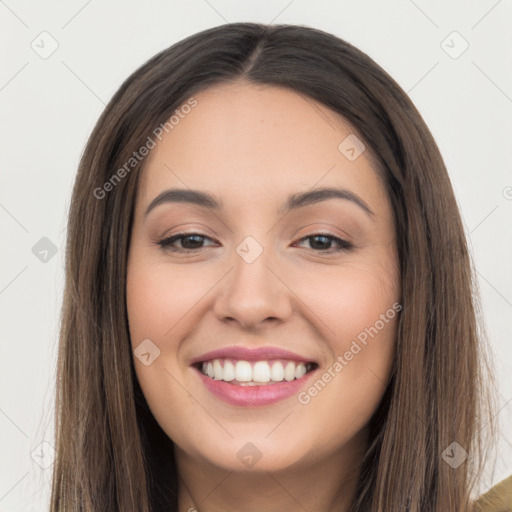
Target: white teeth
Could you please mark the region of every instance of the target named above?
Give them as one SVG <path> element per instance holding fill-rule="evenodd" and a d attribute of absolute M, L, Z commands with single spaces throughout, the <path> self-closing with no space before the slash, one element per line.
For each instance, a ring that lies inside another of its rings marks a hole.
<path fill-rule="evenodd" d="M 292 362 L 288 362 L 285 368 L 284 369 L 284 377 L 286 381 L 292 381 L 295 377 L 295 364 Z"/>
<path fill-rule="evenodd" d="M 283 380 L 284 376 L 284 369 L 282 363 L 278 361 L 277 361 L 273 363 L 273 364 L 270 371 L 271 380 L 279 382 Z"/>
<path fill-rule="evenodd" d="M 306 374 L 306 368 L 304 364 L 302 363 L 301 363 L 297 365 L 295 369 L 295 378 L 300 378 Z"/>
<path fill-rule="evenodd" d="M 218 380 L 222 380 L 223 378 L 223 369 L 221 364 L 219 360 L 217 359 L 216 358 L 213 362 L 214 379 Z"/>
<path fill-rule="evenodd" d="M 252 368 L 249 362 L 245 361 L 237 361 L 235 368 L 235 380 L 243 382 L 248 382 L 252 381 Z"/>
<path fill-rule="evenodd" d="M 223 380 L 228 382 L 234 380 L 235 378 L 235 367 L 230 361 L 226 361 L 224 362 L 223 373 Z"/>
<path fill-rule="evenodd" d="M 258 361 L 254 366 L 253 371 L 253 375 L 252 380 L 256 382 L 264 383 L 268 383 L 270 380 L 270 373 L 271 373 L 269 364 L 265 361 Z"/>
<path fill-rule="evenodd" d="M 287 361 L 282 362 L 282 360 L 249 362 L 242 360 L 237 361 L 225 359 L 215 359 L 210 361 L 201 363 L 202 373 L 216 380 L 222 380 L 244 386 L 249 386 L 279 383 L 285 381 L 289 382 L 302 377 L 314 366 L 310 363 L 305 364 L 301 362 Z"/>

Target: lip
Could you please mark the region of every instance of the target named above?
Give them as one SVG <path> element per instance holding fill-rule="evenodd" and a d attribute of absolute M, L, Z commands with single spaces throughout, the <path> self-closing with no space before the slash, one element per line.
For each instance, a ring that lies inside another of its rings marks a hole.
<path fill-rule="evenodd" d="M 234 385 L 221 380 L 215 380 L 203 374 L 197 367 L 193 366 L 193 370 L 197 373 L 202 382 L 211 393 L 225 402 L 235 406 L 244 407 L 264 406 L 272 404 L 296 395 L 308 382 L 312 377 L 318 371 L 318 367 L 307 373 L 302 377 L 289 382 L 286 381 L 267 385 L 251 386 L 244 386 Z"/>
<path fill-rule="evenodd" d="M 240 346 L 232 346 L 211 351 L 192 359 L 190 365 L 194 365 L 198 363 L 215 359 L 226 358 L 249 361 L 254 361 L 278 359 L 286 359 L 299 362 L 310 363 L 317 363 L 313 359 L 309 359 L 293 352 L 275 347 L 261 347 L 252 349 Z"/>

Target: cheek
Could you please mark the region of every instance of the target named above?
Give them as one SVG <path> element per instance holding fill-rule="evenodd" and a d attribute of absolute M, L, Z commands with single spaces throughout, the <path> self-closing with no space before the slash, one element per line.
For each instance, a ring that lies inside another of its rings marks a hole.
<path fill-rule="evenodd" d="M 396 343 L 396 335 L 399 313 L 396 308 L 400 306 L 384 293 L 372 293 L 372 287 L 365 288 L 359 283 L 351 288 L 347 286 L 347 295 L 338 300 L 337 305 L 332 307 L 332 315 L 331 326 L 336 332 L 325 339 L 331 357 L 320 370 L 315 380 L 299 394 L 298 401 L 301 405 L 301 420 L 305 430 L 317 431 L 319 421 L 322 425 L 322 436 L 317 442 L 317 450 L 328 452 L 345 443 L 354 435 L 366 426 L 377 408 L 388 385 L 394 358 Z"/>
<path fill-rule="evenodd" d="M 198 274 L 175 265 L 157 264 L 153 262 L 135 258 L 128 268 L 127 285 L 127 304 L 132 345 L 134 345 L 146 338 L 154 339 L 160 343 L 174 335 L 187 324 L 188 316 L 194 308 L 199 306 L 200 301 L 207 291 L 209 281 L 204 275 L 200 278 L 194 277 Z"/>
<path fill-rule="evenodd" d="M 400 289 L 395 268 L 393 266 L 393 261 L 389 256 L 380 260 L 373 258 L 366 261 L 348 260 L 341 265 L 319 266 L 314 272 L 314 276 L 308 277 L 306 270 L 289 279 L 293 284 L 293 289 L 306 305 L 302 310 L 302 315 L 309 315 L 310 322 L 319 327 L 325 340 L 328 340 L 332 350 L 341 353 L 348 349 L 351 340 L 359 336 L 364 339 L 365 333 L 378 321 L 378 330 L 383 332 L 381 338 L 389 337 L 392 327 L 387 325 L 396 313 L 392 306 L 400 299 Z M 385 328 L 380 319 L 384 314 Z M 392 308 L 388 315 L 385 313 Z"/>
<path fill-rule="evenodd" d="M 193 280 L 193 273 L 189 271 L 185 272 L 175 266 L 156 263 L 141 251 L 134 250 L 128 265 L 126 294 L 130 337 L 133 351 L 143 340 L 150 339 L 159 347 L 160 355 L 148 366 L 142 364 L 134 357 L 135 372 L 145 398 L 154 417 L 170 438 L 181 443 L 187 443 L 186 432 L 190 432 L 194 425 L 204 423 L 203 411 L 198 409 L 197 405 L 187 391 L 179 365 L 179 339 L 185 336 L 198 320 L 193 318 L 196 311 L 193 307 L 206 292 L 198 288 L 202 280 Z M 174 411 L 187 411 L 178 421 Z"/>
<path fill-rule="evenodd" d="M 165 310 L 169 313 L 173 311 L 173 304 L 168 303 L 170 299 L 171 295 L 164 279 L 149 268 L 137 264 L 129 266 L 127 281 L 127 305 L 132 343 L 134 346 L 143 339 L 147 337 L 151 338 L 156 337 L 156 333 L 163 333 L 164 325 L 168 326 L 169 320 L 168 316 L 162 314 Z"/>
<path fill-rule="evenodd" d="M 330 407 L 330 421 L 326 428 L 335 431 L 348 423 L 356 422 L 360 428 L 367 422 L 378 405 L 387 386 L 395 353 L 397 327 L 400 308 L 400 289 L 391 260 L 381 262 L 359 262 L 317 273 L 315 280 L 301 291 L 307 299 L 308 307 L 322 320 L 324 339 L 330 356 L 315 382 L 301 395 L 299 402 L 310 409 L 309 419 L 318 417 L 325 413 L 325 406 Z"/>

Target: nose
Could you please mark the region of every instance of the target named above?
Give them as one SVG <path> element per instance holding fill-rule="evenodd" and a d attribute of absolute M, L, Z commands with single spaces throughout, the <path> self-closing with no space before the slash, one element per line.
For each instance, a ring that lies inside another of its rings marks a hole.
<path fill-rule="evenodd" d="M 283 323 L 291 316 L 293 308 L 293 293 L 286 285 L 265 249 L 262 254 L 254 261 L 250 262 L 237 254 L 233 258 L 233 266 L 231 270 L 223 281 L 223 285 L 219 288 L 214 307 L 214 312 L 219 321 L 235 323 L 245 329 L 255 329 L 267 323 Z"/>

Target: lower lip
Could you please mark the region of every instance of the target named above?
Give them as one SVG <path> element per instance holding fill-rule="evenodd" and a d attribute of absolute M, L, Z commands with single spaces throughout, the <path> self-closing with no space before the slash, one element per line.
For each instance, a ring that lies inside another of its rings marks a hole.
<path fill-rule="evenodd" d="M 316 369 L 307 373 L 302 377 L 289 382 L 283 382 L 275 384 L 252 386 L 244 386 L 236 385 L 220 380 L 215 380 L 205 375 L 200 370 L 195 369 L 199 375 L 203 383 L 211 393 L 229 404 L 239 406 L 254 406 L 269 405 L 296 395 L 316 371 Z"/>

